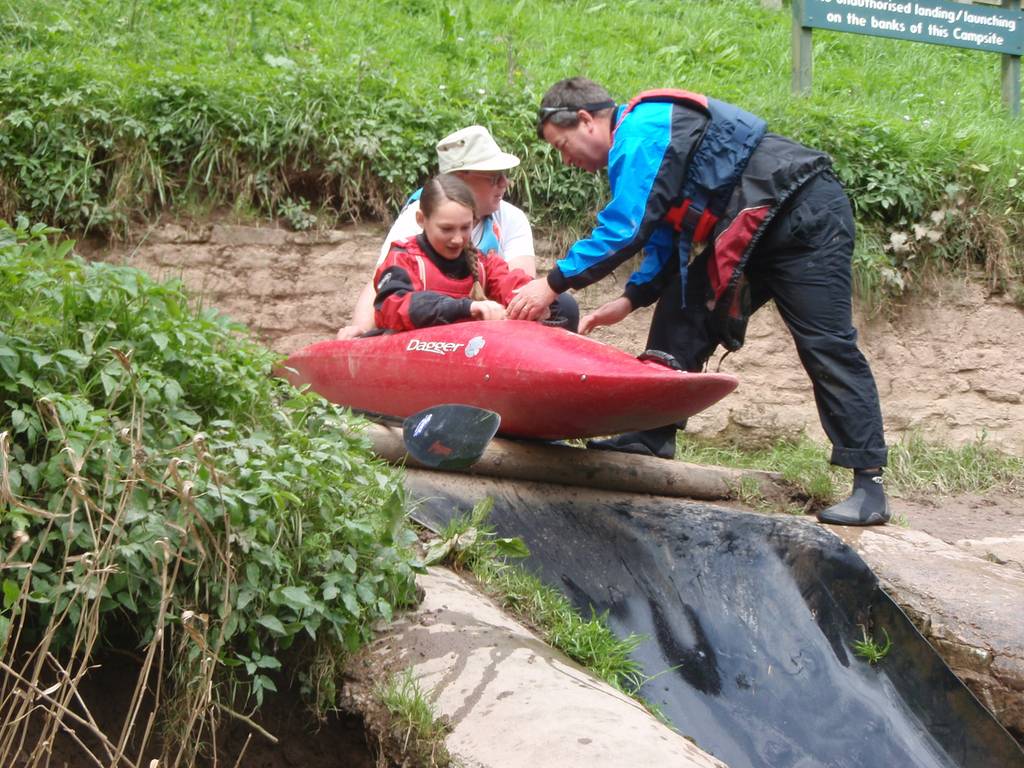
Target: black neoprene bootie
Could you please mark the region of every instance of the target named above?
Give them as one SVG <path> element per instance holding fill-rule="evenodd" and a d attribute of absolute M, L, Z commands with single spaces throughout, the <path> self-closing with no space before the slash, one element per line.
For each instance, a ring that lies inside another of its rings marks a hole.
<path fill-rule="evenodd" d="M 858 526 L 879 525 L 887 523 L 890 518 L 890 512 L 887 498 L 883 486 L 882 471 L 854 470 L 853 492 L 848 498 L 817 513 L 817 519 L 821 522 L 830 524 Z"/>
<path fill-rule="evenodd" d="M 667 459 L 673 459 L 675 455 L 675 449 L 677 426 L 670 425 L 649 430 L 625 433 L 603 440 L 587 440 L 587 449 L 618 451 Z"/>

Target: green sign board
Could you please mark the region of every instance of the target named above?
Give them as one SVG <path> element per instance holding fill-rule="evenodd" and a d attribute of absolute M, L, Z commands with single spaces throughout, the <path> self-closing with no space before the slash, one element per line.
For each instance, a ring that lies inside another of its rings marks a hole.
<path fill-rule="evenodd" d="M 801 23 L 802 27 L 819 28 L 953 46 L 1016 56 L 1024 55 L 1024 12 L 996 7 L 928 0 L 803 0 Z"/>

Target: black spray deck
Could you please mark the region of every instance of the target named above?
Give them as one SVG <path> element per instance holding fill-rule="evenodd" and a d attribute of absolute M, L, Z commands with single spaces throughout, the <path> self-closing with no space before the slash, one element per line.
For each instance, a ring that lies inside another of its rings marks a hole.
<path fill-rule="evenodd" d="M 408 487 L 417 501 L 414 517 L 437 530 L 486 495 L 495 501 L 490 520 L 501 536 L 521 536 L 532 553 L 526 565 L 546 583 L 561 589 L 582 611 L 606 612 L 616 634 L 637 633 L 648 638 L 633 655 L 649 678 L 640 691 L 682 733 L 733 768 L 880 768 L 884 766 L 1024 768 L 1024 752 L 943 662 L 884 591 L 861 558 L 821 526 L 794 518 L 743 513 L 661 497 L 589 491 L 545 484 L 409 471 Z M 862 626 L 884 643 L 883 629 L 892 640 L 891 652 L 876 666 L 853 654 L 853 643 L 862 638 Z"/>

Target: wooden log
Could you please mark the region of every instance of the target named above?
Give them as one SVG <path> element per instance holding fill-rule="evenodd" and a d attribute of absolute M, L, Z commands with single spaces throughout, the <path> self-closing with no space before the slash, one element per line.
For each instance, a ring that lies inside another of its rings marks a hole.
<path fill-rule="evenodd" d="M 792 498 L 795 494 L 778 473 L 704 466 L 618 452 L 588 450 L 579 448 L 497 438 L 490 443 L 478 463 L 461 472 L 487 476 L 543 482 L 596 489 L 706 500 L 737 499 L 741 489 L 749 491 L 752 487 L 769 499 Z M 377 454 L 391 463 L 413 466 L 421 466 L 408 456 L 403 445 L 401 428 L 371 423 L 367 431 Z"/>

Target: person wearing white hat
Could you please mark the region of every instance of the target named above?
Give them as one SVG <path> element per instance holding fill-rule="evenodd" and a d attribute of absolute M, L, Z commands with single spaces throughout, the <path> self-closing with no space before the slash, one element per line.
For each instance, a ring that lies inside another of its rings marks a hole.
<path fill-rule="evenodd" d="M 479 220 L 472 231 L 473 243 L 481 252 L 498 254 L 513 268 L 519 268 L 533 276 L 537 275 L 532 231 L 525 212 L 503 199 L 509 185 L 508 171 L 520 164 L 519 158 L 501 150 L 487 129 L 478 125 L 471 125 L 442 138 L 436 146 L 440 174 L 452 173 L 460 178 L 470 187 L 476 201 Z M 374 288 L 372 277 L 361 292 L 354 308 L 351 323 L 338 331 L 337 339 L 354 338 L 374 328 Z M 417 190 L 410 198 L 389 231 L 381 250 L 377 265 L 386 257 L 392 243 L 420 233 L 421 229 L 415 218 L 419 207 Z"/>

